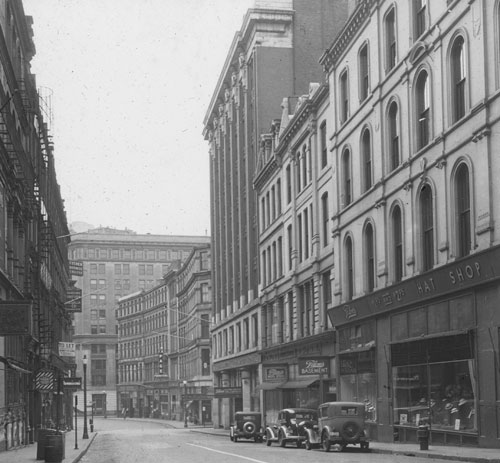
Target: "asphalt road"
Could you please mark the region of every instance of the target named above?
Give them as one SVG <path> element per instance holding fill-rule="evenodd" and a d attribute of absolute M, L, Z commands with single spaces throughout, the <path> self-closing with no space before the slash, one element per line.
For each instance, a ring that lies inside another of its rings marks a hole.
<path fill-rule="evenodd" d="M 193 432 L 188 429 L 171 429 L 161 423 L 110 419 L 111 420 L 98 419 L 96 423 L 97 436 L 88 451 L 79 462 L 84 463 L 233 463 L 303 463 L 307 461 L 315 463 L 327 462 L 344 463 L 386 463 L 390 462 L 407 463 L 426 463 L 442 461 L 423 458 L 361 452 L 358 448 L 348 449 L 343 453 L 335 452 L 326 453 L 321 450 L 296 449 L 294 445 L 282 449 L 275 444 L 269 447 L 264 444 L 241 440 L 236 443 L 231 442 L 229 438 Z"/>

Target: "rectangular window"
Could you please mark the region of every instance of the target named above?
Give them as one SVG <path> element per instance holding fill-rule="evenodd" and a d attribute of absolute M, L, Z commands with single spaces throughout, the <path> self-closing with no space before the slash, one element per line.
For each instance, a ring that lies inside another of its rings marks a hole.
<path fill-rule="evenodd" d="M 146 273 L 146 268 L 145 264 L 139 264 L 138 267 L 139 271 L 139 275 L 145 275 Z"/>
<path fill-rule="evenodd" d="M 287 203 L 288 205 L 291 201 L 292 197 L 292 187 L 291 183 L 292 179 L 291 172 L 291 167 L 289 163 L 286 168 L 286 197 Z"/>
<path fill-rule="evenodd" d="M 114 269 L 114 271 L 115 275 L 119 275 L 121 274 L 121 270 L 122 270 L 121 264 L 115 264 Z"/>
<path fill-rule="evenodd" d="M 95 279 L 91 279 L 90 282 L 90 289 L 93 290 L 97 290 L 97 280 Z"/>
<path fill-rule="evenodd" d="M 293 250 L 292 231 L 292 226 L 288 224 L 287 231 L 288 251 L 288 267 L 290 271 L 292 268 L 292 254 Z"/>
<path fill-rule="evenodd" d="M 327 130 L 326 121 L 320 125 L 320 141 L 321 163 L 321 168 L 322 168 L 326 167 L 328 162 L 327 143 Z"/>
<path fill-rule="evenodd" d="M 153 266 L 152 264 L 148 264 L 146 267 L 146 274 L 149 275 L 153 275 Z"/>
<path fill-rule="evenodd" d="M 105 274 L 105 264 L 99 264 L 98 270 L 99 274 Z"/>
<path fill-rule="evenodd" d="M 90 265 L 90 273 L 93 274 L 97 274 L 97 264 L 93 263 L 91 264 Z"/>
<path fill-rule="evenodd" d="M 413 0 L 414 27 L 415 35 L 414 40 L 416 40 L 425 32 L 426 28 L 426 4 L 427 0 Z"/>

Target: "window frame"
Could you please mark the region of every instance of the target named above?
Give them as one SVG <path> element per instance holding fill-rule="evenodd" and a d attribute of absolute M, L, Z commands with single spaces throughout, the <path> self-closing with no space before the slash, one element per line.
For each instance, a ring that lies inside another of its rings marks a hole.
<path fill-rule="evenodd" d="M 342 199 L 343 207 L 346 207 L 353 202 L 352 193 L 352 178 L 351 155 L 351 151 L 349 147 L 345 147 L 342 152 L 341 160 L 342 166 Z"/>
<path fill-rule="evenodd" d="M 359 90 L 359 101 L 361 102 L 365 101 L 368 97 L 370 92 L 370 76 L 369 53 L 369 47 L 368 42 L 364 42 L 360 48 L 358 54 L 358 68 Z"/>
<path fill-rule="evenodd" d="M 397 61 L 397 48 L 396 25 L 396 9 L 394 5 L 388 9 L 385 15 L 384 20 L 385 46 L 385 67 L 386 73 L 390 72 L 396 65 Z"/>
<path fill-rule="evenodd" d="M 420 222 L 421 250 L 421 267 L 422 271 L 431 271 L 435 264 L 435 239 L 434 235 L 435 231 L 434 206 L 434 193 L 429 183 L 424 183 L 420 189 L 419 194 L 419 205 L 420 211 L 419 218 Z"/>
<path fill-rule="evenodd" d="M 467 107 L 468 82 L 467 77 L 467 64 L 466 41 L 464 35 L 461 33 L 455 36 L 451 43 L 449 58 L 450 85 L 451 111 L 451 123 L 453 124 L 461 120 L 466 115 Z"/>
<path fill-rule="evenodd" d="M 342 124 L 346 122 L 349 116 L 349 73 L 347 68 L 344 68 L 340 74 L 339 79 L 339 109 L 340 123 Z"/>

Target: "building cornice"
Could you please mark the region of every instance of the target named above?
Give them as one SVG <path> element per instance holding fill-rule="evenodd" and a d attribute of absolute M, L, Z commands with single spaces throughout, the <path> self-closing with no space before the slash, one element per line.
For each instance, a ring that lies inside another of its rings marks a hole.
<path fill-rule="evenodd" d="M 359 4 L 337 37 L 329 48 L 321 57 L 319 61 L 326 72 L 330 72 L 335 66 L 340 58 L 350 45 L 352 41 L 356 36 L 360 28 L 370 16 L 373 7 L 378 4 L 379 0 L 360 0 Z"/>

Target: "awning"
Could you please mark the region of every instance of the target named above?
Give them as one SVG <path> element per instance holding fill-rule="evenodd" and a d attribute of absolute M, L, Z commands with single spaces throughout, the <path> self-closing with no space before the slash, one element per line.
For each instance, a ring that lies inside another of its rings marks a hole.
<path fill-rule="evenodd" d="M 0 362 L 4 363 L 6 366 L 10 368 L 25 374 L 31 374 L 32 372 L 23 368 L 12 361 L 12 359 L 6 358 L 2 356 L 0 356 Z"/>
<path fill-rule="evenodd" d="M 305 378 L 297 379 L 288 381 L 277 386 L 281 389 L 299 389 L 306 388 L 310 386 L 319 380 L 319 376 L 315 375 L 314 376 L 310 376 Z"/>
<path fill-rule="evenodd" d="M 278 382 L 262 382 L 261 384 L 257 386 L 257 389 L 260 390 L 274 390 L 279 388 L 282 383 Z"/>

